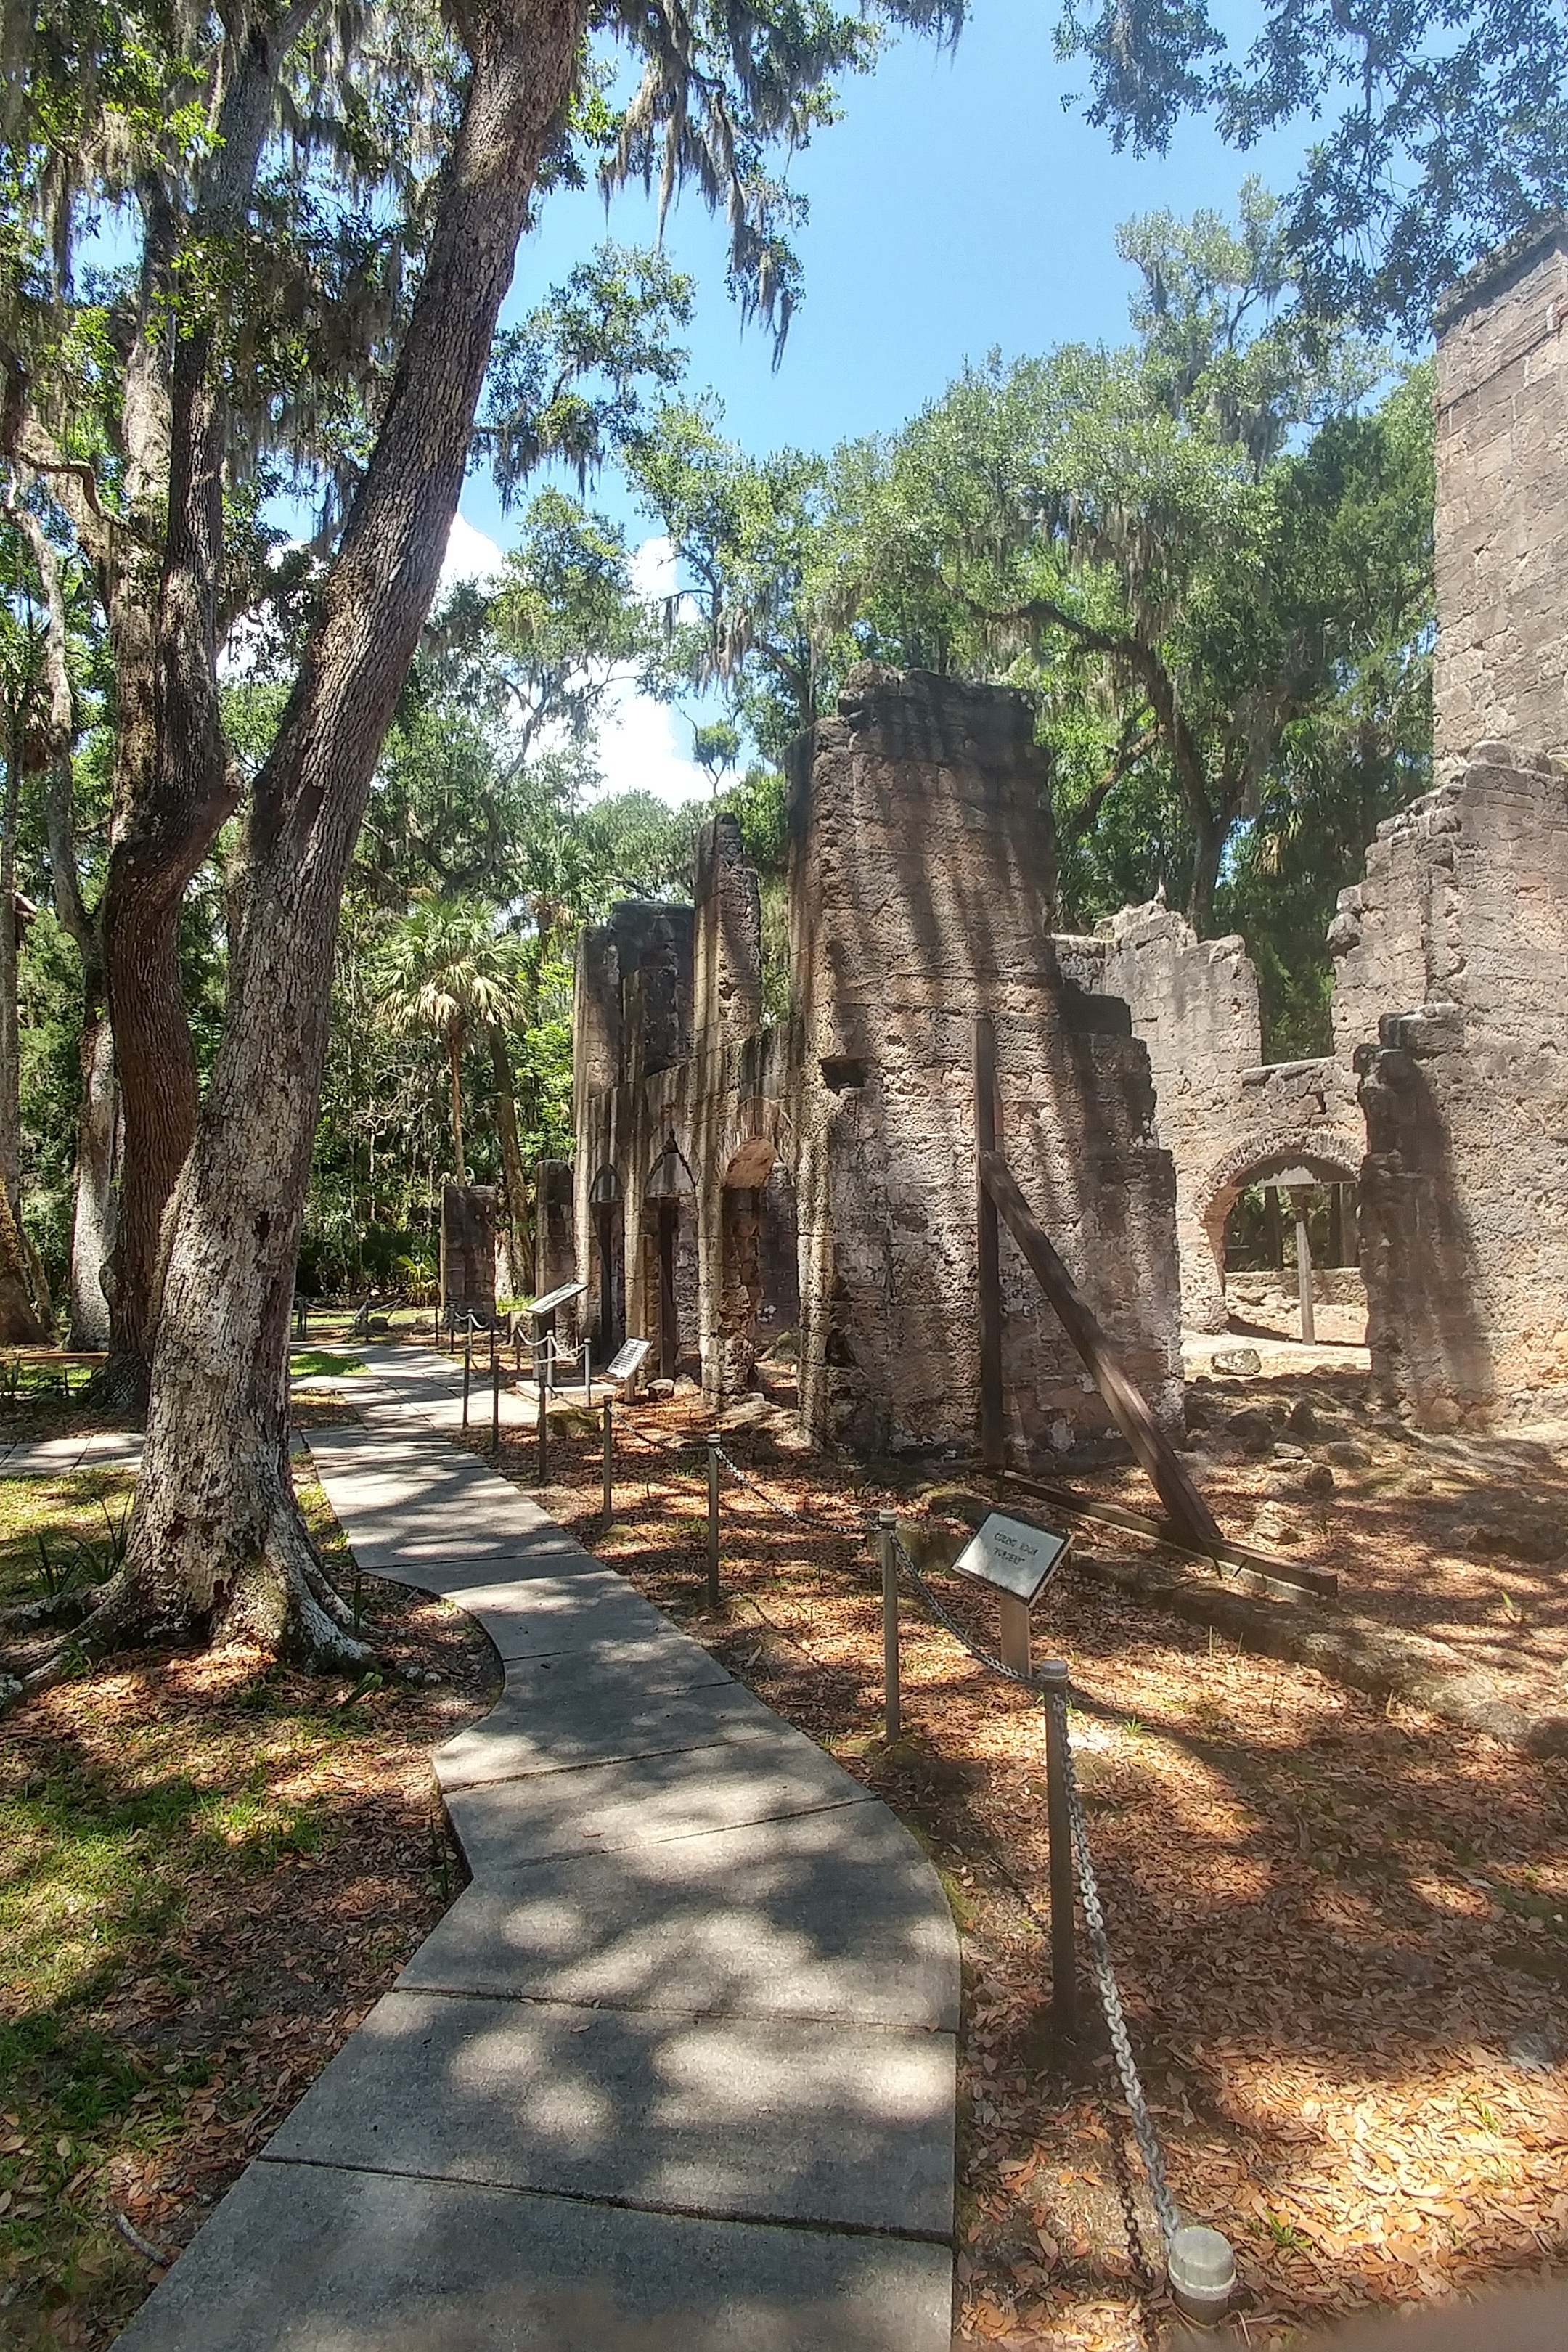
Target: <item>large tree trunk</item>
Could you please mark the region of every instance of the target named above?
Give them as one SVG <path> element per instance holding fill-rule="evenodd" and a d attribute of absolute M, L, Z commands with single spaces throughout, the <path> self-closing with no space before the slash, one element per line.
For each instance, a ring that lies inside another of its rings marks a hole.
<path fill-rule="evenodd" d="M 429 253 L 376 445 L 273 751 L 254 789 L 246 908 L 222 1044 L 179 1191 L 155 1349 L 151 1409 L 126 1569 L 73 1641 L 91 1651 L 150 1620 L 356 1664 L 366 1654 L 322 1577 L 292 1494 L 288 1460 L 287 1359 L 290 1302 L 328 1028 L 335 930 L 341 895 L 381 744 L 429 606 L 463 477 L 478 396 L 538 168 L 572 86 L 587 0 L 517 0 L 462 16 L 474 68 L 453 152 L 443 176 Z"/>
<path fill-rule="evenodd" d="M 35 515 L 20 508 L 16 517 L 29 541 L 44 590 L 47 616 L 46 670 L 48 688 L 48 764 L 45 813 L 54 900 L 58 919 L 78 948 L 82 966 L 83 1005 L 79 1050 L 81 1086 L 74 1177 L 74 1216 L 69 1282 L 69 1345 L 83 1350 L 105 1347 L 110 1318 L 101 1277 L 111 1243 L 111 1191 L 119 1111 L 111 1029 L 106 1014 L 101 930 L 84 905 L 76 853 L 73 770 L 75 713 L 69 676 L 68 619 L 59 557 Z"/>
<path fill-rule="evenodd" d="M 146 325 L 127 375 L 127 437 L 133 452 L 129 499 L 143 518 L 140 537 L 128 533 L 109 600 L 118 716 L 110 855 L 100 915 L 107 981 L 123 1103 L 125 1148 L 113 1249 L 104 1286 L 110 1307 L 110 1349 L 100 1385 L 109 1401 L 136 1411 L 146 1397 L 161 1299 L 170 1200 L 195 1134 L 196 1075 L 179 957 L 179 923 L 185 890 L 240 794 L 224 744 L 216 681 L 216 604 L 221 573 L 226 420 L 220 355 L 210 321 L 201 314 L 176 335 L 166 389 L 159 353 L 168 331 L 163 310 L 172 274 L 170 229 L 149 225 L 143 303 Z M 238 12 L 217 130 L 197 209 L 197 226 L 216 243 L 244 221 L 273 112 L 280 68 L 318 0 L 287 0 L 274 14 Z M 150 555 L 163 517 L 161 561 Z"/>
<path fill-rule="evenodd" d="M 26 703 L 20 698 L 13 709 L 6 752 L 5 785 L 0 799 L 0 1186 L 4 1189 L 14 1218 L 19 1213 L 21 1163 L 18 987 L 19 928 L 16 894 L 16 858 Z"/>
<path fill-rule="evenodd" d="M 111 1026 L 100 1003 L 83 1026 L 79 1045 L 81 1095 L 78 1123 L 69 1303 L 69 1346 L 88 1350 L 106 1348 L 110 1330 L 110 1310 L 101 1278 L 113 1243 L 113 1183 L 120 1108 Z"/>

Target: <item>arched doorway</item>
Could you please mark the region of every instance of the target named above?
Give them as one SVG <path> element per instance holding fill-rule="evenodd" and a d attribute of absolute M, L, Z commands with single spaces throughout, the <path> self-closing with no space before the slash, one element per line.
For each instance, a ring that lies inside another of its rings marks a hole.
<path fill-rule="evenodd" d="M 602 1167 L 590 1185 L 589 1201 L 595 1262 L 589 1276 L 596 1294 L 599 1351 L 602 1357 L 614 1353 L 625 1340 L 625 1224 L 624 1198 L 619 1179 L 613 1167 Z"/>
<path fill-rule="evenodd" d="M 717 1373 L 721 1393 L 734 1394 L 752 1381 L 758 1360 L 799 1333 L 800 1300 L 797 1213 L 794 1184 L 771 1139 L 758 1136 L 739 1146 L 722 1174 L 721 1196 L 721 1286 L 719 1320 Z"/>
<path fill-rule="evenodd" d="M 645 1286 L 649 1300 L 659 1378 L 674 1380 L 680 1366 L 684 1338 L 695 1333 L 697 1318 L 698 1261 L 695 1181 L 672 1131 L 649 1172 L 645 1190 Z"/>
<path fill-rule="evenodd" d="M 1328 1275 L 1358 1266 L 1357 1204 L 1362 1152 L 1358 1139 L 1315 1129 L 1303 1135 L 1269 1134 L 1233 1151 L 1210 1181 L 1203 1218 L 1222 1293 L 1247 1309 L 1279 1293 L 1265 1321 L 1273 1320 L 1294 1300 L 1289 1337 L 1317 1338 L 1314 1300 L 1335 1288 Z M 1350 1273 L 1347 1288 L 1357 1288 L 1356 1276 Z"/>

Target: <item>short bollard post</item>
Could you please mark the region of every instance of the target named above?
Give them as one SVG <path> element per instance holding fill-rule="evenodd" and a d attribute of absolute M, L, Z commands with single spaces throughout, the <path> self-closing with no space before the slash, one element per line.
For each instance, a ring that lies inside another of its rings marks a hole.
<path fill-rule="evenodd" d="M 1236 2290 L 1237 2279 L 1233 2250 L 1225 2235 L 1205 2225 L 1187 2223 L 1177 2228 L 1167 2250 L 1167 2277 L 1174 2303 L 1183 2315 L 1208 2326 L 1216 2324 L 1227 2308 Z"/>
<path fill-rule="evenodd" d="M 613 1520 L 613 1495 L 614 1462 L 613 1410 L 612 1400 L 607 1396 L 603 1403 L 602 1517 L 605 1528 L 608 1529 Z"/>
<path fill-rule="evenodd" d="M 896 1547 L 896 1515 L 890 1511 L 879 1512 L 879 1545 L 882 1594 L 884 1657 L 884 1728 L 886 1740 L 889 1745 L 900 1738 L 901 1717 L 899 1606 Z"/>
<path fill-rule="evenodd" d="M 492 1454 L 499 1454 L 500 1381 L 500 1360 L 495 1328 L 492 1324 L 490 1334 L 491 1422 L 490 1448 Z"/>
<path fill-rule="evenodd" d="M 468 1427 L 471 1373 L 471 1324 L 465 1331 L 461 1425 L 465 1430 Z"/>
<path fill-rule="evenodd" d="M 1076 2032 L 1077 1972 L 1075 1927 L 1075 1876 L 1068 1790 L 1066 1699 L 1070 1676 L 1065 1661 L 1043 1661 L 1038 1675 L 1046 1694 L 1048 1849 L 1052 1961 L 1052 2020 L 1055 2032 L 1068 2037 Z"/>
<path fill-rule="evenodd" d="M 588 1337 L 584 1336 L 582 1344 L 584 1372 L 584 1405 L 591 1408 L 592 1392 L 591 1346 Z"/>
<path fill-rule="evenodd" d="M 720 1444 L 717 1437 L 710 1436 L 708 1442 L 707 1604 L 710 1611 L 718 1611 L 721 1601 L 720 1570 Z"/>
<path fill-rule="evenodd" d="M 538 1481 L 542 1487 L 547 1483 L 548 1472 L 548 1353 L 542 1349 L 536 1354 L 537 1383 Z"/>

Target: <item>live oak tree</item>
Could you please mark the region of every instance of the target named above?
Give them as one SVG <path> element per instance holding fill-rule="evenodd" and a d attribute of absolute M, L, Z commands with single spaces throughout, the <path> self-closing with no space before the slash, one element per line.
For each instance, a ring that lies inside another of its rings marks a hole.
<path fill-rule="evenodd" d="M 773 147 L 800 143 L 832 110 L 832 77 L 872 61 L 877 17 L 953 32 L 962 0 L 883 0 L 873 16 L 721 0 L 682 9 L 644 0 L 468 0 L 452 12 L 458 47 L 437 174 L 422 205 L 418 284 L 405 314 L 397 306 L 341 535 L 311 602 L 295 680 L 271 750 L 248 792 L 225 1030 L 192 1144 L 160 1224 L 157 1326 L 146 1441 L 126 1564 L 74 1633 L 70 1655 L 90 1654 L 152 1626 L 248 1640 L 352 1666 L 367 1654 L 321 1570 L 293 1498 L 288 1467 L 287 1349 L 292 1282 L 326 1035 L 335 919 L 377 755 L 428 611 L 466 465 L 500 307 L 541 178 L 566 142 L 590 35 L 626 45 L 642 66 L 641 81 L 611 128 L 606 177 L 658 173 L 667 198 L 688 178 L 729 212 L 733 279 L 744 303 L 785 327 L 795 293 L 789 195 L 766 168 Z M 274 16 L 229 12 L 221 31 L 204 22 L 211 70 L 156 83 L 143 103 L 203 164 L 183 185 L 173 230 L 187 272 L 146 287 L 141 367 L 155 426 L 135 461 L 132 512 L 165 504 L 165 522 L 139 546 L 134 610 L 118 581 L 114 625 L 146 641 L 145 776 L 125 855 L 146 854 L 145 887 L 126 896 L 123 930 L 109 925 L 110 996 L 121 1037 L 117 953 L 151 913 L 142 1019 L 169 1001 L 159 924 L 237 793 L 215 687 L 230 440 L 224 256 L 258 232 L 257 176 L 279 110 L 284 66 L 310 26 L 306 0 Z M 24 354 L 6 356 L 16 454 L 48 476 L 89 537 L 99 491 L 58 441 L 23 440 L 40 423 Z M 32 1687 L 66 1669 L 63 1649 L 30 1666 Z M 47 24 L 71 87 L 70 29 Z M 150 195 L 149 251 L 161 252 L 163 206 Z M 352 142 L 345 140 L 342 189 L 354 187 Z"/>
<path fill-rule="evenodd" d="M 1163 152 L 1180 119 L 1201 112 L 1242 151 L 1279 127 L 1310 121 L 1316 134 L 1286 208 L 1287 244 L 1308 308 L 1326 318 L 1355 317 L 1375 331 L 1394 322 L 1416 344 L 1426 332 L 1435 296 L 1489 247 L 1523 228 L 1536 213 L 1568 202 L 1568 20 L 1557 0 L 1258 0 L 1254 8 L 1215 10 L 1205 0 L 1068 0 L 1058 21 L 1058 48 L 1089 66 L 1089 119 L 1138 152 Z"/>

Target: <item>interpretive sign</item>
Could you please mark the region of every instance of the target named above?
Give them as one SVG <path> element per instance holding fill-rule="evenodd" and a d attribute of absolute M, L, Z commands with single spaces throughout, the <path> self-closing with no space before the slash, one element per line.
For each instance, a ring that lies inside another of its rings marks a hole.
<path fill-rule="evenodd" d="M 988 1517 L 954 1563 L 954 1571 L 985 1583 L 1029 1607 L 1067 1553 L 1070 1540 L 1068 1536 L 1016 1521 L 994 1513 Z"/>
<path fill-rule="evenodd" d="M 626 1341 L 606 1368 L 605 1378 L 625 1384 L 634 1380 L 650 1351 L 652 1343 L 648 1339 L 633 1339 Z"/>
<path fill-rule="evenodd" d="M 543 1297 L 534 1299 L 525 1311 L 536 1319 L 552 1313 L 566 1303 L 585 1294 L 588 1286 L 585 1282 L 574 1280 L 561 1286 Z"/>

